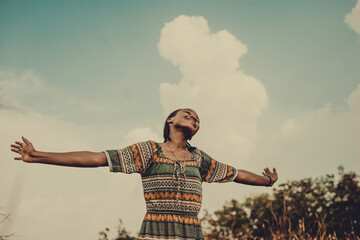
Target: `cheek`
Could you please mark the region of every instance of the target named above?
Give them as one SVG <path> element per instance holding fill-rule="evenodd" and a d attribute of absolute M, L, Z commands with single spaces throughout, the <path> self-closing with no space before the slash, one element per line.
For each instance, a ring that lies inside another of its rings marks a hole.
<path fill-rule="evenodd" d="M 200 127 L 199 125 L 193 132 L 194 132 L 195 135 L 198 131 L 199 131 Z"/>

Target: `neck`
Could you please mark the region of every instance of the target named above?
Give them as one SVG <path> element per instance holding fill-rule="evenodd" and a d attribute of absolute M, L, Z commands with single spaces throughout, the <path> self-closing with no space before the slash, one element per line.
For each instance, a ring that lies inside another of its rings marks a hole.
<path fill-rule="evenodd" d="M 173 148 L 174 146 L 175 150 L 179 150 L 184 149 L 186 144 L 187 140 L 184 133 L 181 130 L 173 128 L 170 132 L 170 139 L 172 139 L 167 141 L 167 142 L 171 142 Z"/>

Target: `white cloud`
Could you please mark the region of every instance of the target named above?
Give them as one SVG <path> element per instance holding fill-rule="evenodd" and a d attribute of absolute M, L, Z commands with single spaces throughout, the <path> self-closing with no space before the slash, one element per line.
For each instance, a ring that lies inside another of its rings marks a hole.
<path fill-rule="evenodd" d="M 119 132 L 123 131 L 122 126 L 109 124 L 101 126 L 88 124 L 79 124 L 67 121 L 53 114 L 48 115 L 40 112 L 31 104 L 44 101 L 44 95 L 51 100 L 48 104 L 53 105 L 61 104 L 62 98 L 54 95 L 59 94 L 66 97 L 72 97 L 56 89 L 45 86 L 44 81 L 30 71 L 18 75 L 10 71 L 0 71 L 0 86 L 2 97 L 0 112 L 0 190 L 0 206 L 10 213 L 12 221 L 0 227 L 0 234 L 15 232 L 17 238 L 36 239 L 48 239 L 50 235 L 53 240 L 66 238 L 70 239 L 95 238 L 100 230 L 106 227 L 114 228 L 119 218 L 123 219 L 128 229 L 138 232 L 145 209 L 140 179 L 138 175 L 110 174 L 108 168 L 86 169 L 70 168 L 37 164 L 27 164 L 12 159 L 16 154 L 10 151 L 10 144 L 24 136 L 31 140 L 37 150 L 55 152 L 80 151 L 99 151 L 124 146 L 126 142 L 141 137 L 151 137 L 153 133 L 148 129 L 139 128 L 129 132 L 125 139 Z M 136 208 L 128 208 L 134 204 L 140 206 Z"/>
<path fill-rule="evenodd" d="M 352 111 L 355 115 L 360 116 L 360 83 L 355 90 L 351 93 L 347 99 L 347 101 Z"/>
<path fill-rule="evenodd" d="M 196 17 L 192 17 L 181 15 L 174 19 L 172 22 L 166 23 L 161 32 L 160 40 L 158 44 L 159 54 L 166 59 L 171 61 L 174 65 L 179 67 L 184 77 L 187 81 L 194 81 L 194 83 L 206 83 L 213 80 L 219 80 L 218 77 L 222 78 L 229 74 L 232 75 L 239 67 L 238 59 L 247 53 L 247 47 L 239 41 L 230 33 L 226 29 L 215 33 L 211 33 L 206 19 L 200 16 Z M 186 79 L 188 76 L 190 79 Z"/>
<path fill-rule="evenodd" d="M 161 83 L 160 92 L 161 103 L 165 112 L 169 113 L 176 108 L 190 107 L 197 111 L 200 117 L 201 125 L 200 131 L 193 141 L 199 142 L 209 150 L 212 155 L 227 163 L 239 166 L 239 160 L 246 158 L 254 149 L 257 135 L 257 121 L 268 101 L 266 91 L 262 83 L 254 77 L 245 74 L 239 67 L 239 58 L 247 53 L 247 47 L 233 36 L 227 29 L 214 33 L 210 31 L 207 20 L 201 16 L 195 17 L 181 15 L 165 25 L 161 32 L 160 40 L 158 44 L 159 53 L 164 59 L 169 60 L 176 66 L 178 66 L 183 76 L 178 84 Z M 239 156 L 235 159 L 229 156 Z"/>
<path fill-rule="evenodd" d="M 130 145 L 138 142 L 142 142 L 148 140 L 153 140 L 159 142 L 161 141 L 161 138 L 153 131 L 149 128 L 148 127 L 140 128 L 142 127 L 137 127 L 128 132 L 124 137 L 125 143 L 125 145 Z"/>
<path fill-rule="evenodd" d="M 288 118 L 282 126 L 281 125 L 280 131 L 282 134 L 287 135 L 296 135 L 298 132 L 297 124 L 294 118 Z"/>
<path fill-rule="evenodd" d="M 51 222 L 50 226 L 62 226 L 70 228 L 72 224 L 65 218 L 69 217 L 58 213 L 72 212 L 76 215 L 81 210 L 74 202 L 88 191 L 95 189 L 99 190 L 98 186 L 92 187 L 94 180 L 99 184 L 104 183 L 106 178 L 100 178 L 104 175 L 100 172 L 97 177 L 87 174 L 78 169 L 30 164 L 26 164 L 12 159 L 17 154 L 10 152 L 10 144 L 17 140 L 23 135 L 29 138 L 33 143 L 36 149 L 43 151 L 53 151 L 60 152 L 65 151 L 88 150 L 98 149 L 95 139 L 91 138 L 91 129 L 62 121 L 57 118 L 36 113 L 15 111 L 6 109 L 0 109 L 0 150 L 1 154 L 0 169 L 0 205 L 10 212 L 13 220 L 3 227 L 0 231 L 9 232 L 15 232 L 17 237 L 25 237 L 31 239 L 45 239 L 49 236 L 56 236 L 57 227 L 51 227 L 43 228 L 44 224 Z M 84 222 L 77 227 L 85 229 L 89 228 L 89 224 L 85 224 L 88 217 L 77 215 L 76 220 Z M 88 204 L 85 198 L 82 207 L 89 209 L 95 207 Z"/>
<path fill-rule="evenodd" d="M 356 33 L 360 34 L 360 0 L 358 0 L 355 6 L 350 13 L 348 13 L 345 17 L 345 23 L 347 23 L 351 29 L 355 31 Z"/>
<path fill-rule="evenodd" d="M 108 126 L 109 129 L 97 129 L 90 126 L 83 126 L 67 122 L 54 117 L 36 113 L 15 111 L 2 108 L 0 112 L 0 151 L 1 155 L 0 168 L 0 206 L 10 213 L 12 221 L 0 227 L 0 234 L 15 232 L 17 238 L 36 239 L 48 239 L 50 235 L 53 240 L 68 238 L 68 239 L 95 238 L 100 230 L 106 227 L 115 229 L 118 218 L 122 218 L 127 228 L 135 232 L 139 230 L 145 210 L 140 179 L 138 175 L 113 174 L 106 168 L 84 169 L 60 167 L 37 164 L 26 164 L 12 159 L 17 154 L 10 152 L 10 144 L 17 140 L 23 135 L 32 141 L 37 150 L 59 152 L 88 150 L 93 151 L 100 151 L 111 148 L 114 144 L 119 147 L 125 146 L 126 141 L 115 132 L 116 126 Z M 133 131 L 126 137 L 133 138 L 152 133 L 151 132 Z M 108 134 L 106 138 L 101 132 L 110 130 L 114 131 L 112 135 Z M 135 205 L 139 207 L 126 207 Z"/>
<path fill-rule="evenodd" d="M 268 166 L 277 168 L 281 181 L 300 179 L 307 177 L 317 177 L 323 174 L 336 173 L 338 166 L 343 165 L 346 170 L 359 171 L 360 167 L 358 160 L 360 156 L 359 145 L 356 144 L 360 139 L 360 135 L 356 135 L 355 129 L 353 123 L 359 124 L 353 107 L 349 108 L 345 103 L 343 107 L 335 107 L 328 103 L 324 107 L 310 111 L 297 113 L 292 116 L 287 117 L 282 121 L 272 125 L 267 126 L 270 130 L 268 134 L 263 134 L 258 144 L 258 148 L 248 160 L 246 164 L 251 169 L 261 169 Z M 359 89 L 350 95 L 348 102 L 354 103 L 358 109 L 360 101 L 357 101 L 359 97 Z"/>
<path fill-rule="evenodd" d="M 226 30 L 214 33 L 210 31 L 207 21 L 202 17 L 179 16 L 163 28 L 158 46 L 160 55 L 178 66 L 183 76 L 177 84 L 162 83 L 160 87 L 160 100 L 166 114 L 178 107 L 191 107 L 198 111 L 201 121 L 201 128 L 194 140 L 194 145 L 200 147 L 218 160 L 258 173 L 266 166 L 276 166 L 280 175 L 280 181 L 328 173 L 334 170 L 338 165 L 353 166 L 352 170 L 360 169 L 358 161 L 360 147 L 356 147 L 354 131 L 353 124 L 359 128 L 360 104 L 360 85 L 347 99 L 351 112 L 346 108 L 340 109 L 328 104 L 321 108 L 285 117 L 283 120 L 266 126 L 269 134 L 261 132 L 262 136 L 259 138 L 258 121 L 260 117 L 265 117 L 262 112 L 268 104 L 266 89 L 259 80 L 244 73 L 239 66 L 239 58 L 247 53 L 247 47 Z M 97 128 L 92 125 L 76 124 L 59 119 L 56 115 L 45 115 L 42 110 L 52 107 L 63 110 L 73 104 L 95 111 L 103 111 L 103 107 L 67 94 L 57 89 L 47 86 L 44 81 L 30 71 L 17 75 L 10 71 L 0 71 L 0 100 L 4 100 L 3 107 L 0 111 L 0 151 L 1 155 L 0 168 L 0 187 L 3 191 L 0 197 L 0 206 L 8 206 L 15 195 L 18 200 L 18 210 L 14 212 L 14 229 L 18 229 L 18 235 L 30 239 L 68 239 L 94 238 L 103 227 L 114 228 L 119 217 L 123 219 L 126 227 L 135 232 L 139 230 L 145 208 L 139 175 L 109 174 L 107 169 L 76 169 L 21 163 L 12 160 L 14 154 L 9 151 L 9 144 L 22 135 L 28 136 L 40 150 L 57 151 L 91 150 L 96 151 L 124 146 L 149 139 L 160 141 L 160 137 L 151 128 L 143 127 L 136 128 L 123 135 L 119 133 L 122 126 L 104 126 Z M 204 184 L 204 208 L 212 210 L 218 209 L 225 200 L 247 196 L 249 192 L 271 190 L 250 186 L 238 185 L 230 184 Z M 18 185 L 15 179 L 20 179 Z"/>
<path fill-rule="evenodd" d="M 356 128 L 356 133 L 358 137 L 359 145 L 359 150 L 360 148 L 360 83 L 357 87 L 357 89 L 353 91 L 347 99 L 347 101 L 350 107 L 351 111 L 352 112 L 354 121 L 353 122 L 355 130 Z"/>
<path fill-rule="evenodd" d="M 280 132 L 283 136 L 292 137 L 302 137 L 307 133 L 309 129 L 316 125 L 317 126 L 321 125 L 329 115 L 331 110 L 331 106 L 332 105 L 328 104 L 323 107 L 323 108 L 305 113 L 299 114 L 298 116 L 294 117 L 287 118 L 284 122 L 280 127 Z"/>
<path fill-rule="evenodd" d="M 66 91 L 56 88 L 48 86 L 45 81 L 41 79 L 31 70 L 27 70 L 19 74 L 12 71 L 4 70 L 0 70 L 0 99 L 2 103 L 0 106 L 10 109 L 15 109 L 23 111 L 34 111 L 42 113 L 60 114 L 58 112 L 64 113 L 73 111 L 75 109 L 79 112 L 87 112 L 100 113 L 106 110 L 105 106 L 101 106 L 88 99 L 83 99 L 77 96 L 70 95 Z"/>

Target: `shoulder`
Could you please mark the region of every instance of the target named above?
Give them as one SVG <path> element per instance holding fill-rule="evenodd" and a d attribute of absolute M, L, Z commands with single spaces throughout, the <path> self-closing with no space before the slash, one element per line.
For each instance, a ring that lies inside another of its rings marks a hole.
<path fill-rule="evenodd" d="M 151 153 L 151 155 L 156 152 L 157 152 L 160 146 L 158 145 L 160 144 L 152 140 L 148 140 L 146 141 L 145 141 L 137 143 L 135 144 L 143 151 L 147 151 Z"/>
<path fill-rule="evenodd" d="M 154 141 L 155 140 L 148 140 L 144 142 L 142 143 L 144 143 L 151 147 L 153 150 L 154 151 L 156 151 L 160 146 L 160 144 L 159 143 Z"/>
<path fill-rule="evenodd" d="M 204 151 L 196 147 L 194 147 L 195 151 L 201 156 L 202 159 L 206 158 L 204 159 L 209 159 L 207 158 L 211 159 L 211 157 Z"/>
<path fill-rule="evenodd" d="M 191 146 L 191 150 L 190 150 L 193 154 L 194 157 L 197 162 L 199 167 L 202 166 L 203 162 L 207 162 L 211 161 L 212 158 L 204 151 L 194 146 Z"/>
<path fill-rule="evenodd" d="M 154 146 L 158 145 L 158 143 L 152 140 L 146 140 L 148 141 L 139 142 L 142 144 L 146 144 L 150 146 Z"/>
<path fill-rule="evenodd" d="M 147 141 L 138 142 L 131 145 L 126 148 L 127 149 L 131 149 L 136 152 L 138 151 L 151 154 L 156 151 L 157 147 L 158 146 L 156 142 L 151 140 L 147 140 Z"/>

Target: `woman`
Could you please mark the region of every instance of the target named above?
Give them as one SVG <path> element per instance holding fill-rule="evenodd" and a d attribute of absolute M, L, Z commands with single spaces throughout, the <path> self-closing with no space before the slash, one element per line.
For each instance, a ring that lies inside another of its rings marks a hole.
<path fill-rule="evenodd" d="M 41 163 L 79 167 L 90 167 L 109 166 L 111 172 L 141 173 L 147 211 L 140 232 L 140 239 L 182 239 L 203 239 L 200 223 L 197 216 L 201 208 L 202 196 L 202 182 L 233 182 L 264 186 L 272 186 L 278 179 L 275 167 L 272 171 L 265 168 L 262 176 L 243 170 L 238 170 L 232 167 L 214 160 L 210 156 L 187 142 L 196 134 L 200 126 L 199 117 L 193 109 L 178 109 L 170 114 L 165 122 L 164 131 L 164 143 L 157 143 L 153 141 L 141 142 L 122 149 L 105 151 L 96 153 L 92 152 L 78 152 L 58 153 L 40 152 L 35 150 L 31 142 L 23 137 L 23 142 L 16 141 L 11 150 L 21 155 L 14 159 L 32 163 Z"/>

